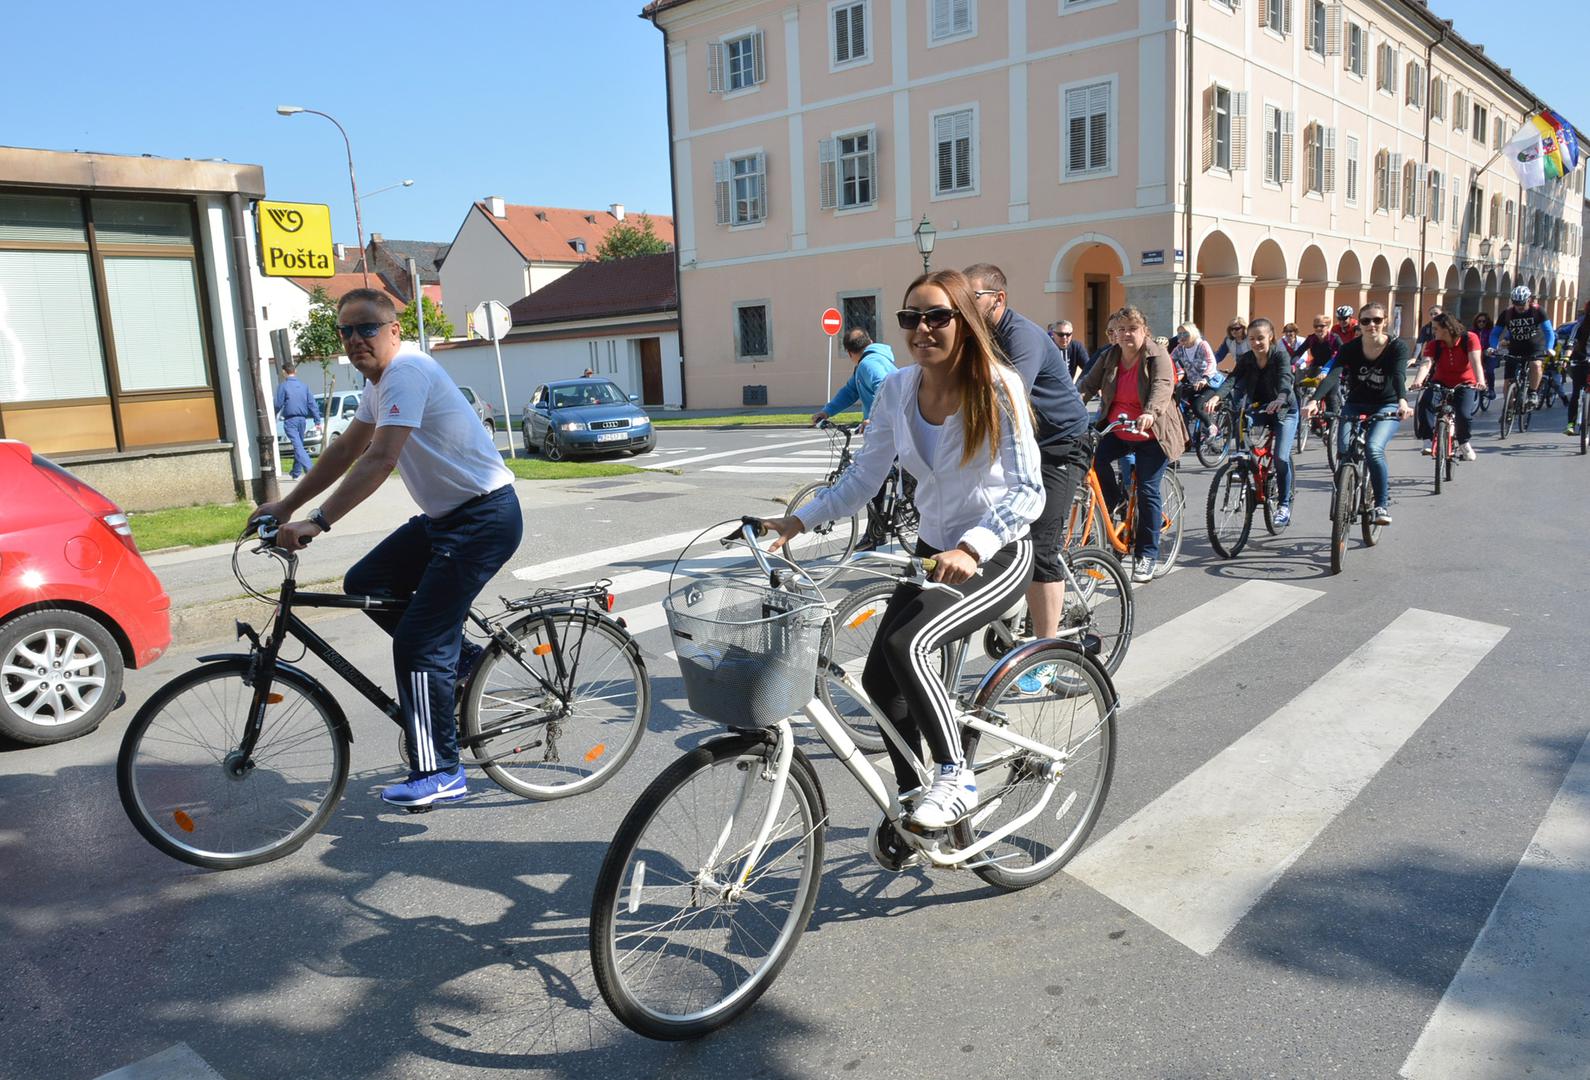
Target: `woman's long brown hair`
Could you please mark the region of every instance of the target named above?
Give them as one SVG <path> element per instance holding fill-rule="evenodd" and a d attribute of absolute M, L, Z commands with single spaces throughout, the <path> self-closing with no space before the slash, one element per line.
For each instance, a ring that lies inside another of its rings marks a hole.
<path fill-rule="evenodd" d="M 1001 438 L 1000 412 L 1010 417 L 1013 427 L 1021 423 L 1001 381 L 997 368 L 1004 360 L 987 323 L 976 305 L 973 284 L 958 270 L 941 270 L 921 275 L 910 284 L 905 295 L 924 285 L 936 286 L 947 294 L 950 307 L 956 311 L 963 329 L 955 356 L 951 360 L 951 376 L 959 390 L 963 415 L 963 467 L 970 462 L 978 446 L 987 443 L 991 462 L 998 460 Z"/>

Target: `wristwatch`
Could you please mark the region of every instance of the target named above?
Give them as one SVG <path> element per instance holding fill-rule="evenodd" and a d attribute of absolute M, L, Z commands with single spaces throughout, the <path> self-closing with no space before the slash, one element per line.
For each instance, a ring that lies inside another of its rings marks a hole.
<path fill-rule="evenodd" d="M 322 508 L 317 507 L 310 512 L 307 516 L 307 520 L 318 527 L 322 533 L 329 533 L 331 530 L 331 526 L 324 513 Z"/>

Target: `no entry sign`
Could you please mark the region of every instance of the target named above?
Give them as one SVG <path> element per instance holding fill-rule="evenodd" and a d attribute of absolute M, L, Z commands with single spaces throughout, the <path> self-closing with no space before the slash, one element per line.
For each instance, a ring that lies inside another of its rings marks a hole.
<path fill-rule="evenodd" d="M 821 323 L 824 333 L 831 337 L 839 334 L 842 328 L 842 319 L 841 314 L 836 308 L 829 308 L 823 313 Z"/>

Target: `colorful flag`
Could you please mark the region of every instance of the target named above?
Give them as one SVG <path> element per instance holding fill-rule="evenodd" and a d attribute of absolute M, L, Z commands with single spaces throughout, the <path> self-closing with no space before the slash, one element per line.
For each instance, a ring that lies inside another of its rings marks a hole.
<path fill-rule="evenodd" d="M 1580 150 L 1574 126 L 1553 110 L 1546 110 L 1546 114 L 1557 124 L 1565 174 L 1570 173 L 1578 166 L 1580 159 Z"/>
<path fill-rule="evenodd" d="M 1543 158 L 1543 139 L 1540 131 L 1530 118 L 1505 146 L 1503 152 L 1525 189 L 1533 189 L 1544 185 L 1546 181 L 1545 164 Z"/>
<path fill-rule="evenodd" d="M 1544 177 L 1548 180 L 1559 179 L 1564 175 L 1563 161 L 1560 153 L 1558 127 L 1544 112 L 1532 114 L 1525 124 L 1534 126 L 1539 133 L 1541 142 L 1540 158 L 1543 164 Z"/>

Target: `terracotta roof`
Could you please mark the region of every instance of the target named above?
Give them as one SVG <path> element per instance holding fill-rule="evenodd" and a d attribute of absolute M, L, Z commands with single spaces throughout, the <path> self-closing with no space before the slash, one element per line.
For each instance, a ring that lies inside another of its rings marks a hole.
<path fill-rule="evenodd" d="M 512 305 L 510 309 L 514 328 L 549 323 L 678 311 L 674 252 L 587 264 L 573 270 Z"/>
<path fill-rule="evenodd" d="M 528 262 L 574 263 L 596 261 L 596 250 L 606 236 L 618 222 L 607 209 L 588 210 L 506 204 L 504 218 L 494 218 L 486 201 L 477 201 L 474 205 L 505 237 Z M 673 220 L 670 216 L 650 215 L 656 235 L 671 247 L 675 241 Z M 635 224 L 641 214 L 626 211 L 625 224 Z M 570 244 L 577 239 L 585 242 L 585 253 L 579 253 Z"/>
<path fill-rule="evenodd" d="M 324 288 L 334 301 L 353 289 L 366 287 L 365 276 L 358 272 L 340 272 L 328 278 L 291 278 L 293 282 L 309 292 L 318 287 Z M 391 297 L 396 308 L 400 311 L 406 306 L 402 299 L 392 292 L 378 274 L 371 273 L 369 277 L 368 287 L 375 288 Z"/>

